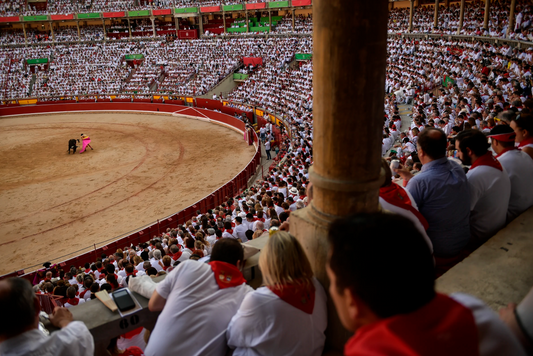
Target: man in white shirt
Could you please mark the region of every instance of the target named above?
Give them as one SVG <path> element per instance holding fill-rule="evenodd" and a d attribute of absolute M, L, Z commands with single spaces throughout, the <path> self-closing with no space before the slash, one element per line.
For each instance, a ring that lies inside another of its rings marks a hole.
<path fill-rule="evenodd" d="M 94 356 L 94 342 L 91 334 L 83 322 L 73 320 L 72 313 L 66 308 L 56 308 L 50 316 L 50 320 L 53 325 L 61 329 L 47 336 L 39 330 L 39 320 L 40 304 L 34 293 L 30 283 L 26 280 L 21 278 L 12 278 L 0 281 L 0 305 L 4 306 L 3 321 L 0 325 L 0 355 L 62 356 Z"/>
<path fill-rule="evenodd" d="M 237 216 L 235 219 L 235 223 L 234 234 L 241 242 L 245 242 L 249 240 L 247 238 L 246 236 L 247 226 L 244 225 L 241 217 Z"/>
<path fill-rule="evenodd" d="M 472 165 L 467 175 L 470 191 L 471 202 L 470 207 L 471 211 L 470 218 L 471 237 L 478 243 L 484 242 L 505 226 L 511 191 L 511 184 L 507 173 L 499 162 L 488 149 L 487 138 L 481 131 L 471 129 L 460 132 L 456 138 L 456 145 L 459 149 L 458 156 L 465 165 Z"/>
<path fill-rule="evenodd" d="M 231 319 L 236 313 L 246 294 L 253 290 L 248 286 L 240 270 L 244 258 L 241 244 L 235 239 L 219 239 L 213 248 L 210 263 L 206 264 L 191 260 L 181 263 L 177 268 L 170 272 L 164 280 L 158 284 L 149 302 L 149 310 L 162 312 L 158 319 L 145 351 L 146 356 L 161 355 L 177 355 L 181 354 L 194 355 L 226 355 L 227 348 L 226 329 Z"/>

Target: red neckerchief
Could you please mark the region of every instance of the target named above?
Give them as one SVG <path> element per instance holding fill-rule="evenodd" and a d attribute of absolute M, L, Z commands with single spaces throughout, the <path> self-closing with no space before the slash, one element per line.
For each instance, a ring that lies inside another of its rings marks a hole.
<path fill-rule="evenodd" d="M 136 276 L 137 271 L 135 269 L 134 271 L 130 273 L 126 272 L 126 276 L 130 276 L 131 275 Z"/>
<path fill-rule="evenodd" d="M 181 257 L 182 253 L 182 251 L 178 251 L 177 253 L 173 254 L 172 258 L 175 262 L 176 261 Z"/>
<path fill-rule="evenodd" d="M 499 158 L 500 157 L 505 153 L 509 151 L 515 150 L 519 149 L 516 147 L 511 147 L 509 148 L 505 148 L 502 152 L 497 155 L 496 154 L 496 158 Z"/>
<path fill-rule="evenodd" d="M 471 170 L 477 167 L 482 165 L 492 167 L 497 169 L 501 171 L 503 171 L 503 169 L 499 161 L 494 157 L 490 151 L 487 152 L 487 153 L 477 159 L 471 166 Z"/>
<path fill-rule="evenodd" d="M 432 301 L 415 311 L 407 314 L 399 314 L 361 327 L 347 343 L 344 349 L 344 355 L 348 356 L 363 355 L 384 356 L 393 355 L 416 356 L 421 355 L 444 356 L 448 355 L 461 356 L 479 356 L 479 349 L 478 330 L 472 313 L 469 309 L 445 295 L 437 294 Z"/>
<path fill-rule="evenodd" d="M 233 229 L 226 229 L 225 232 L 230 233 L 228 234 L 233 234 Z"/>
<path fill-rule="evenodd" d="M 408 194 L 405 189 L 402 188 L 397 184 L 393 182 L 390 186 L 380 188 L 379 196 L 383 199 L 390 204 L 407 210 L 414 214 L 419 220 L 423 226 L 426 231 L 429 226 L 428 222 L 420 212 L 412 206 L 412 203 Z"/>
<path fill-rule="evenodd" d="M 139 334 L 143 331 L 143 327 L 139 327 L 139 328 L 133 330 L 129 332 L 122 335 L 120 336 L 126 339 L 131 339 L 135 336 Z"/>
<path fill-rule="evenodd" d="M 105 268 L 101 267 L 103 268 L 97 268 L 97 270 L 100 274 L 101 272 L 101 271 Z"/>
<path fill-rule="evenodd" d="M 315 299 L 315 288 L 311 281 L 311 284 L 307 285 L 295 284 L 286 284 L 281 287 L 277 287 L 269 286 L 268 288 L 281 299 L 285 302 L 298 309 L 308 314 L 312 314 L 314 309 Z"/>
<path fill-rule="evenodd" d="M 75 305 L 74 306 L 79 304 L 79 298 L 68 298 L 65 303 L 67 303 L 71 305 Z"/>
<path fill-rule="evenodd" d="M 526 139 L 519 143 L 518 148 L 520 148 L 520 149 L 526 145 L 529 144 L 533 144 L 533 137 L 529 137 L 531 138 Z"/>
<path fill-rule="evenodd" d="M 87 274 L 91 272 L 91 269 L 89 268 L 85 270 L 85 274 Z"/>
<path fill-rule="evenodd" d="M 246 281 L 243 276 L 240 270 L 235 266 L 231 264 L 225 262 L 219 261 L 213 261 L 209 263 L 214 274 L 215 280 L 221 290 L 230 287 L 236 287 L 245 283 Z"/>

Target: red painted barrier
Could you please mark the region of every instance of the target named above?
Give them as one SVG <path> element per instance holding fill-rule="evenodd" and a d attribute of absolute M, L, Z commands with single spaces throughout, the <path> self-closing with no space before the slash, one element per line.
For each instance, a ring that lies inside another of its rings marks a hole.
<path fill-rule="evenodd" d="M 19 22 L 20 20 L 19 16 L 12 16 L 8 17 L 0 17 L 0 22 L 4 23 L 7 22 Z"/>
<path fill-rule="evenodd" d="M 197 39 L 198 37 L 198 30 L 179 30 L 178 33 L 178 38 L 181 39 Z"/>
<path fill-rule="evenodd" d="M 159 10 L 152 10 L 152 14 L 155 16 L 164 15 L 170 15 L 171 13 L 171 9 L 163 9 Z"/>
<path fill-rule="evenodd" d="M 51 15 L 51 19 L 54 20 L 70 20 L 74 19 L 74 14 L 67 14 L 65 15 Z"/>
<path fill-rule="evenodd" d="M 308 6 L 312 5 L 312 0 L 292 0 L 292 5 L 293 7 L 302 6 Z"/>
<path fill-rule="evenodd" d="M 120 11 L 118 12 L 104 12 L 103 15 L 104 18 L 114 18 L 125 17 L 125 15 L 126 15 L 124 11 Z"/>
<path fill-rule="evenodd" d="M 148 241 L 155 235 L 165 232 L 167 228 L 176 228 L 179 224 L 183 224 L 194 216 L 199 208 L 203 213 L 226 201 L 227 197 L 232 197 L 247 187 L 248 178 L 252 177 L 260 163 L 261 151 L 256 149 L 256 154 L 244 169 L 225 185 L 194 204 L 173 215 L 118 240 L 101 247 L 64 261 L 58 264 L 64 271 L 68 271 L 71 265 L 78 267 L 83 267 L 85 263 L 92 263 L 104 253 L 109 255 L 115 252 L 117 248 L 125 249 L 124 247 Z M 51 102 L 43 102 L 39 105 L 21 106 L 6 106 L 0 107 L 0 116 L 29 114 L 53 112 L 92 111 L 136 111 L 177 113 L 206 118 L 232 126 L 242 131 L 246 128 L 241 120 L 229 115 L 201 108 L 191 108 L 173 103 L 183 104 L 183 100 L 170 100 L 163 104 L 138 102 L 145 99 L 135 99 L 135 102 L 96 102 L 92 101 L 75 103 Z M 199 105 L 212 108 L 232 109 L 236 112 L 241 110 L 223 107 L 220 101 L 208 99 L 197 99 Z M 0 279 L 17 276 L 33 281 L 37 271 L 25 274 L 22 270 L 0 276 Z M 258 138 L 254 136 L 254 142 Z"/>
<path fill-rule="evenodd" d="M 251 4 L 246 4 L 246 9 L 249 10 L 258 9 L 262 9 L 266 8 L 266 3 L 255 3 Z"/>
<path fill-rule="evenodd" d="M 200 10 L 202 13 L 213 12 L 217 12 L 221 11 L 221 6 L 211 6 L 207 7 L 201 7 Z"/>

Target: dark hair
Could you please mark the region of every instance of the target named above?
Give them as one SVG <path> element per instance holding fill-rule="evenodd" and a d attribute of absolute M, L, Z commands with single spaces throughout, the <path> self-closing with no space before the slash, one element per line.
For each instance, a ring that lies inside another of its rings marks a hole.
<path fill-rule="evenodd" d="M 235 265 L 237 264 L 237 261 L 243 261 L 244 257 L 243 247 L 236 239 L 228 238 L 222 238 L 217 241 L 214 245 L 212 251 L 210 261 L 220 261 Z"/>
<path fill-rule="evenodd" d="M 242 224 L 242 218 L 239 216 L 238 216 L 234 219 L 240 224 Z"/>
<path fill-rule="evenodd" d="M 529 114 L 525 114 L 518 116 L 514 121 L 517 127 L 521 129 L 525 130 L 531 135 L 533 135 L 533 116 Z"/>
<path fill-rule="evenodd" d="M 441 129 L 435 128 L 426 128 L 419 134 L 417 143 L 420 147 L 428 157 L 434 160 L 439 159 L 446 156 L 447 138 L 445 134 Z"/>
<path fill-rule="evenodd" d="M 21 278 L 10 278 L 4 281 L 9 285 L 9 290 L 0 293 L 0 303 L 3 307 L 3 319 L 6 322 L 0 323 L 0 335 L 7 337 L 12 337 L 21 333 L 29 326 L 34 324 L 37 310 L 35 308 L 35 296 L 31 284 L 28 280 Z"/>
<path fill-rule="evenodd" d="M 484 155 L 487 151 L 488 147 L 490 146 L 485 135 L 481 131 L 471 129 L 460 132 L 456 138 L 456 143 L 459 142 L 458 147 L 462 153 L 467 155 L 468 153 L 466 149 L 469 148 L 477 157 Z"/>
<path fill-rule="evenodd" d="M 286 212 L 285 211 L 281 212 L 278 216 L 281 223 L 285 222 L 289 217 L 289 214 Z"/>
<path fill-rule="evenodd" d="M 190 249 L 194 249 L 195 240 L 191 237 L 186 237 L 184 243 L 185 241 L 185 246 Z"/>
<path fill-rule="evenodd" d="M 328 237 L 331 254 L 328 264 L 336 276 L 336 288 L 341 291 L 347 288 L 365 302 L 374 313 L 383 318 L 414 311 L 426 304 L 435 296 L 434 285 L 435 276 L 433 258 L 428 244 L 411 221 L 399 215 L 378 213 L 365 213 L 337 220 L 330 227 Z"/>
<path fill-rule="evenodd" d="M 111 264 L 106 265 L 106 271 L 110 274 L 114 274 L 115 270 L 115 268 L 114 264 L 110 263 Z"/>

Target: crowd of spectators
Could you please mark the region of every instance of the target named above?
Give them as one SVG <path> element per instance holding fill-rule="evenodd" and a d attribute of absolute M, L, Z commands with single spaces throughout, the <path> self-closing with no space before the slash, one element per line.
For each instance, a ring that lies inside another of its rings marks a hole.
<path fill-rule="evenodd" d="M 465 2 L 463 25 L 459 35 L 486 36 L 502 38 L 507 38 L 510 1 L 491 2 L 489 16 L 488 29 L 483 29 L 485 6 L 483 1 Z M 434 5 L 415 7 L 413 15 L 413 33 L 433 33 L 455 35 L 458 31 L 460 20 L 460 3 L 452 3 L 449 7 L 439 6 L 438 27 L 434 28 Z M 527 1 L 517 1 L 515 11 L 515 25 L 509 32 L 509 38 L 525 41 L 533 41 L 532 10 L 531 4 Z M 393 8 L 389 13 L 388 32 L 393 33 L 406 33 L 409 29 L 409 22 L 410 8 Z"/>

